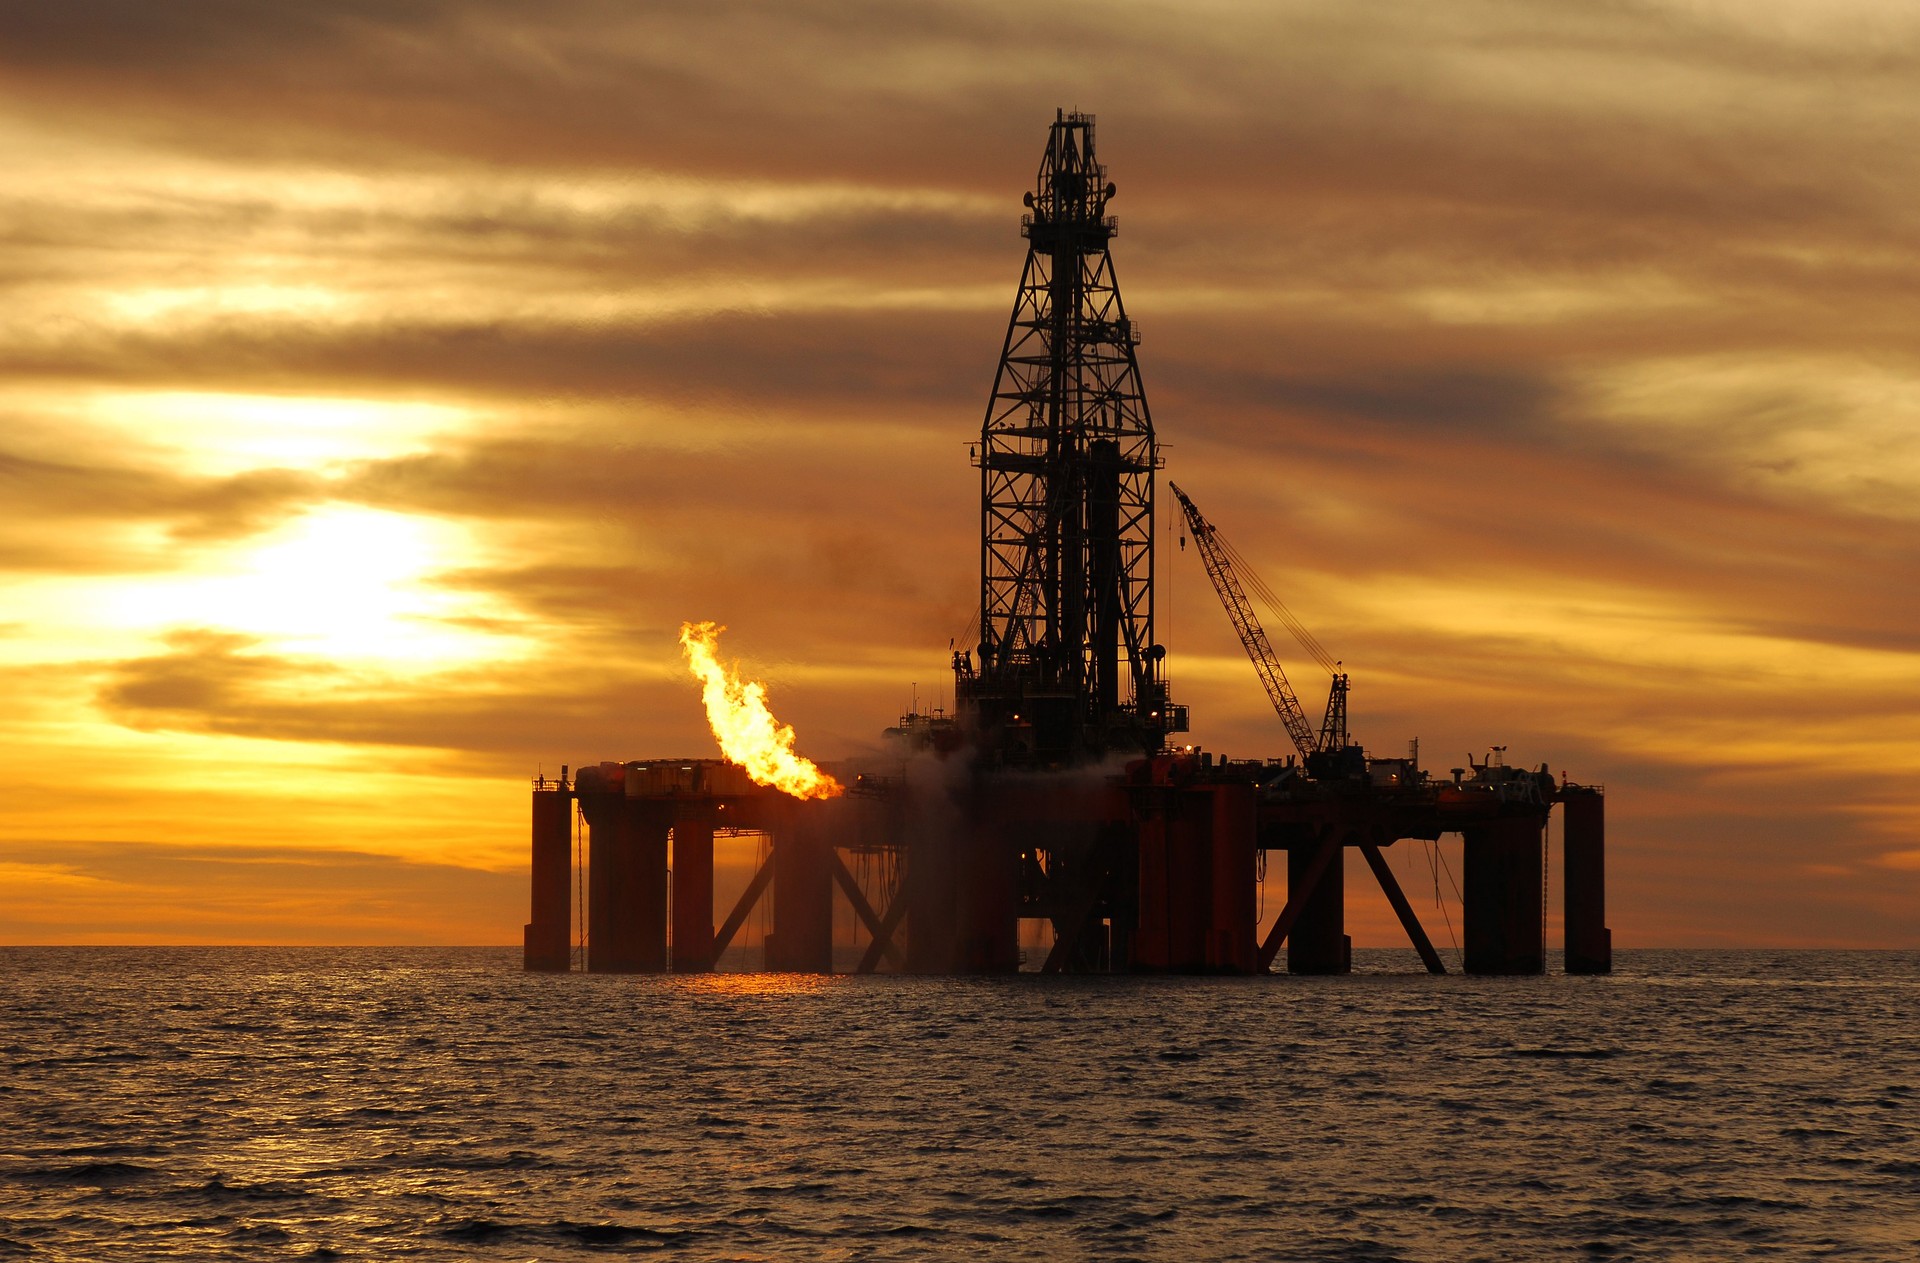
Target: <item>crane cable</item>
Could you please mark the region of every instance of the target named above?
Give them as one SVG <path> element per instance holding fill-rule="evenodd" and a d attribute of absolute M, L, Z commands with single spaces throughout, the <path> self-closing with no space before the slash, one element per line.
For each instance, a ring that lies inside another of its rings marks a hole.
<path fill-rule="evenodd" d="M 1211 540 L 1225 554 L 1245 586 L 1276 614 L 1292 636 L 1316 663 L 1330 674 L 1337 674 L 1339 664 L 1278 596 L 1274 593 L 1233 545 L 1215 531 Z"/>
<path fill-rule="evenodd" d="M 1441 911 L 1455 952 L 1459 952 L 1460 948 L 1446 904 L 1442 901 L 1439 877 L 1444 866 L 1448 883 L 1453 888 L 1456 898 L 1464 902 L 1445 857 L 1437 839 L 1426 843 L 1434 881 L 1435 907 Z"/>
<path fill-rule="evenodd" d="M 1216 525 L 1202 516 L 1200 521 L 1205 527 L 1208 544 L 1220 552 L 1244 588 L 1250 591 L 1275 614 L 1300 646 L 1320 667 L 1331 675 L 1338 675 L 1340 664 L 1258 574 L 1244 556 L 1219 531 Z M 1191 502 L 1174 486 L 1175 495 L 1181 500 L 1183 509 L 1192 508 Z"/>

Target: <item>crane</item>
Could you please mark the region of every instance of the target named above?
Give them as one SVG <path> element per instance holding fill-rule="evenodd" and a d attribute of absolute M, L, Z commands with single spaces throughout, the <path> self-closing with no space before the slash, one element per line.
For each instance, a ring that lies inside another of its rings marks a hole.
<path fill-rule="evenodd" d="M 1326 765 L 1348 748 L 1347 713 L 1348 677 L 1332 657 L 1259 578 L 1176 484 L 1168 484 L 1180 503 L 1209 578 L 1276 711 L 1301 756 L 1311 769 Z M 1326 711 L 1317 735 L 1308 720 L 1282 668 L 1242 583 L 1242 575 L 1317 664 L 1330 673 L 1331 681 Z"/>

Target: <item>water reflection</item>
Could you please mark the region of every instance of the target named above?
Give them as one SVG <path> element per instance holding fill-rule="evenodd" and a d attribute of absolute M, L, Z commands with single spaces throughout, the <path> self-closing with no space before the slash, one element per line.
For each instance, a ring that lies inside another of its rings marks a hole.
<path fill-rule="evenodd" d="M 677 975 L 672 976 L 676 988 L 696 995 L 754 997 L 808 995 L 840 990 L 853 981 L 848 975 L 831 975 L 755 972 L 751 973 L 720 973 Z"/>
<path fill-rule="evenodd" d="M 1912 1258 L 1915 1169 L 1907 1120 L 1920 1105 L 1920 1045 L 1910 1033 L 1920 954 L 1623 953 L 1611 979 L 1480 980 L 1377 973 L 1359 979 L 960 979 L 767 974 L 533 977 L 518 971 L 518 950 L 452 952 L 0 949 L 0 1257 L 565 1259 L 675 1246 L 702 1258 L 1274 1258 L 1418 1259 L 1575 1257 L 1604 1242 L 1619 1257 L 1722 1257 L 1721 1242 L 1780 1257 Z M 1368 969 L 1401 959 L 1360 952 Z"/>

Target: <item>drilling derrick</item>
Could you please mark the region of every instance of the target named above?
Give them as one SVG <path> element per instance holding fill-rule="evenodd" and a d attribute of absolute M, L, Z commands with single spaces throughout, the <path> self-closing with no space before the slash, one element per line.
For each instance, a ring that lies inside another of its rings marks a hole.
<path fill-rule="evenodd" d="M 1185 730 L 1184 708 L 1169 706 L 1163 672 L 1164 651 L 1153 636 L 1153 507 L 1158 451 L 1136 360 L 1137 333 L 1126 316 L 1108 248 L 1117 226 L 1105 211 L 1116 190 L 1095 158 L 1093 117 L 1060 112 L 1052 125 L 1022 228 L 1029 247 L 976 454 L 983 490 L 978 666 L 965 651 L 956 656 L 956 704 L 985 756 L 1013 765 L 1057 766 L 1096 760 L 1107 754 L 1159 751 L 1168 732 Z"/>

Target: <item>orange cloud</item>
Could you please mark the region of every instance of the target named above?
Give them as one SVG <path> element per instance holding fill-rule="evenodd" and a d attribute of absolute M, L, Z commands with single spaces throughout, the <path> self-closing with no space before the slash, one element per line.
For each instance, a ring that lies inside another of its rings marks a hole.
<path fill-rule="evenodd" d="M 1091 29 L 1075 11 L 1001 2 L 874 15 L 808 0 L 732 23 L 703 8 L 425 3 L 370 19 L 249 2 L 203 11 L 90 0 L 0 18 L 9 165 L 0 175 L 0 601 L 8 801 L 60 803 L 0 821 L 0 857 L 47 898 L 38 920 L 0 923 L 0 939 L 412 935 L 399 908 L 443 877 L 476 911 L 437 910 L 417 933 L 516 942 L 525 777 L 539 768 L 703 745 L 672 632 L 690 614 L 726 621 L 764 646 L 785 719 L 826 759 L 864 747 L 914 694 L 937 696 L 977 594 L 978 475 L 968 463 L 1020 262 L 1019 199 L 1056 104 L 1097 111 L 1122 229 L 1114 250 L 1169 466 L 1353 674 L 1355 731 L 1381 752 L 1417 736 L 1434 767 L 1496 743 L 1609 786 L 1619 941 L 1912 944 L 1920 764 L 1920 554 L 1912 206 L 1913 18 L 1622 8 L 1563 14 L 1506 5 L 1223 7 L 1206 22 L 1120 5 Z M 1174 687 L 1209 746 L 1252 755 L 1285 747 L 1202 577 L 1165 534 L 1158 608 Z M 312 873 L 272 848 L 339 853 L 333 910 L 302 892 Z M 94 842 L 154 849 L 64 858 L 45 848 Z M 391 530 L 301 533 L 304 524 L 376 520 Z M 1363 936 L 1394 929 L 1355 905 Z"/>

